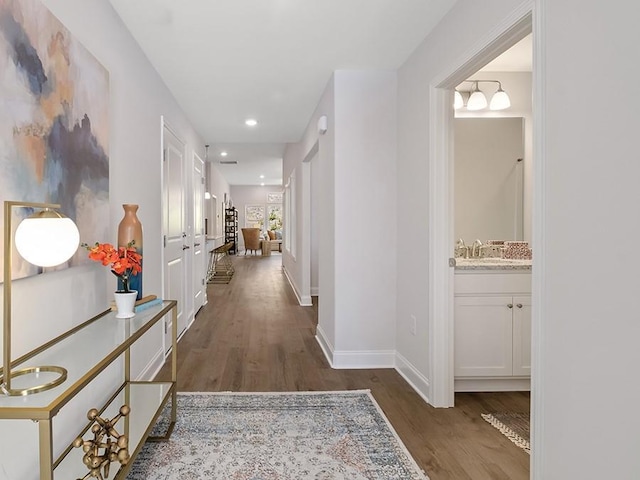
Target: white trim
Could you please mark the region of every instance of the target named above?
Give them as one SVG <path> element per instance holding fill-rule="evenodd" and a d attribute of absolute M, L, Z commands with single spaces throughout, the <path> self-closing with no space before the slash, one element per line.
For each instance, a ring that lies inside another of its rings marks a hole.
<path fill-rule="evenodd" d="M 286 266 L 283 265 L 282 269 L 297 299 L 300 306 L 313 306 L 312 300 L 310 295 L 305 296 L 301 296 L 292 278 L 289 274 L 287 270 Z"/>
<path fill-rule="evenodd" d="M 377 351 L 373 350 L 351 351 L 345 351 L 333 350 L 333 363 L 332 367 L 335 369 L 364 369 L 387 368 L 394 368 L 395 364 L 395 350 L 385 350 Z"/>
<path fill-rule="evenodd" d="M 467 378 L 457 379 L 454 382 L 455 392 L 497 392 L 520 391 L 530 391 L 531 383 L 529 378 Z"/>
<path fill-rule="evenodd" d="M 403 356 L 396 351 L 396 370 L 423 399 L 427 403 L 432 404 L 429 398 L 429 394 L 430 388 L 429 379 L 422 375 L 418 369 L 413 365 Z"/>
<path fill-rule="evenodd" d="M 532 312 L 531 413 L 531 430 L 530 437 L 531 453 L 530 474 L 532 480 L 542 480 L 543 467 L 545 460 L 542 442 L 544 435 L 544 408 L 542 383 L 545 376 L 544 364 L 545 354 L 545 346 L 543 341 L 544 319 L 548 318 L 544 280 L 546 273 L 545 255 L 540 254 L 546 251 L 546 237 L 545 233 L 546 217 L 546 138 L 544 128 L 546 116 L 546 94 L 547 88 L 543 69 L 546 64 L 546 40 L 543 33 L 544 18 L 546 17 L 546 1 L 538 0 L 533 18 L 533 77 L 532 81 L 533 93 L 533 190 L 532 245 L 536 252 L 536 263 L 532 273 Z"/>
<path fill-rule="evenodd" d="M 451 184 L 453 163 L 451 159 L 451 127 L 453 119 L 450 90 L 489 61 L 531 32 L 531 19 L 534 0 L 526 0 L 481 40 L 475 43 L 472 49 L 454 62 L 431 82 L 429 120 L 430 132 L 429 171 L 429 326 L 430 337 L 429 372 L 431 382 L 431 399 L 434 406 L 454 406 L 453 360 L 453 273 L 448 266 L 448 258 L 453 250 L 452 192 Z"/>
<path fill-rule="evenodd" d="M 334 347 L 328 339 L 325 333 L 322 328 L 318 325 L 316 329 L 316 339 L 326 358 L 331 368 L 334 368 L 333 363 L 333 355 Z"/>
<path fill-rule="evenodd" d="M 453 349 L 454 345 L 453 324 L 453 269 L 449 266 L 448 259 L 453 250 L 452 217 L 452 185 L 453 180 L 451 156 L 450 133 L 453 123 L 452 92 L 431 86 L 430 91 L 430 128 L 429 195 L 429 217 L 431 225 L 429 232 L 429 299 L 429 332 L 430 368 L 429 376 L 431 380 L 430 398 L 434 407 L 452 407 L 454 403 L 453 376 Z"/>

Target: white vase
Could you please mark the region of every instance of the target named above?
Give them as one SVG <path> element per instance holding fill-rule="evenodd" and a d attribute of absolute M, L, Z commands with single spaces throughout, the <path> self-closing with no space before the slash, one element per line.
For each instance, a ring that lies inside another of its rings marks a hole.
<path fill-rule="evenodd" d="M 115 292 L 114 294 L 117 310 L 116 318 L 130 318 L 135 316 L 134 308 L 137 296 L 137 290 L 132 290 L 127 293 L 119 292 Z"/>

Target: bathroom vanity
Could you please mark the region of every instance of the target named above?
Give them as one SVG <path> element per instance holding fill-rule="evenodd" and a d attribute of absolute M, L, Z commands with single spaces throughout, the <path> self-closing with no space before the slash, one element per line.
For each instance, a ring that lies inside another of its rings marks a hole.
<path fill-rule="evenodd" d="M 505 391 L 530 390 L 531 348 L 531 260 L 509 260 L 498 258 L 485 258 L 463 259 L 457 258 L 455 267 L 454 308 L 455 313 L 454 328 L 455 347 L 454 362 L 455 391 Z"/>

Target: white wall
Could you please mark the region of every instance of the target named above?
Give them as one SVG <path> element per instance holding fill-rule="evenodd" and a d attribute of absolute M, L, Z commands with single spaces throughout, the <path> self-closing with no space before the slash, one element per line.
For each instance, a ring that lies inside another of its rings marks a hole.
<path fill-rule="evenodd" d="M 392 71 L 337 71 L 335 75 L 335 233 L 335 272 L 334 283 L 336 303 L 335 308 L 336 339 L 333 365 L 346 368 L 352 366 L 393 366 L 395 345 L 396 232 L 393 228 L 384 230 L 379 227 L 386 221 L 392 222 L 396 211 L 396 161 L 396 74 Z M 324 292 L 322 280 L 320 289 Z"/>
<path fill-rule="evenodd" d="M 640 257 L 624 249 L 640 238 L 638 209 L 640 204 L 638 140 L 639 96 L 629 94 L 629 82 L 639 77 L 638 47 L 640 39 L 636 15 L 629 15 L 628 2 L 558 2 L 542 0 L 536 2 L 537 20 L 534 31 L 540 33 L 541 48 L 538 54 L 539 89 L 535 94 L 541 141 L 536 145 L 543 202 L 536 201 L 540 217 L 534 228 L 534 239 L 538 241 L 534 282 L 534 319 L 539 321 L 534 341 L 538 344 L 536 365 L 538 380 L 534 385 L 534 478 L 547 480 L 574 479 L 637 479 L 640 474 L 639 438 L 640 418 L 636 407 L 640 401 L 640 386 L 636 380 L 640 358 L 640 326 L 637 303 L 639 285 Z M 600 256 L 598 245 L 614 245 L 612 252 Z"/>
<path fill-rule="evenodd" d="M 327 285 L 318 306 L 318 334 L 329 344 L 325 348 L 333 349 L 335 335 L 334 314 L 335 297 L 333 283 L 335 269 L 334 264 L 335 251 L 334 238 L 334 182 L 335 130 L 334 77 L 331 76 L 317 106 L 308 123 L 299 143 L 287 144 L 283 157 L 283 177 L 285 184 L 292 174 L 296 176 L 297 186 L 302 184 L 303 161 L 309 156 L 317 145 L 318 151 L 313 161 L 318 163 L 314 166 L 314 173 L 318 174 L 317 216 L 316 223 L 318 234 L 319 266 L 318 270 L 319 284 Z M 305 291 L 310 291 L 310 266 L 298 255 L 294 257 L 288 249 L 283 248 L 283 267 L 301 303 L 311 303 L 311 298 L 302 298 Z M 304 232 L 303 223 L 298 222 L 299 229 L 290 240 L 297 242 L 296 252 L 302 251 L 303 242 L 310 233 Z M 303 188 L 297 188 L 295 201 L 297 212 L 303 212 L 303 200 L 306 193 Z M 328 119 L 328 131 L 323 135 L 319 135 L 317 129 L 318 118 L 325 114 Z"/>
<path fill-rule="evenodd" d="M 42 0 L 71 32 L 110 72 L 110 219 L 105 219 L 110 225 L 114 238 L 101 241 L 115 241 L 117 226 L 122 217 L 122 203 L 140 204 L 138 215 L 144 227 L 144 292 L 161 293 L 162 264 L 161 257 L 161 114 L 190 147 L 185 158 L 192 158 L 192 148 L 204 158 L 203 143 L 192 127 L 163 83 L 108 2 L 88 2 L 81 0 Z M 115 287 L 115 278 L 104 268 L 96 264 L 85 266 L 16 281 L 14 285 L 13 358 L 108 308 Z M 0 435 L 0 479 L 21 479 L 38 478 L 33 455 L 38 451 L 13 441 L 6 435 Z M 153 374 L 153 369 L 161 363 L 162 327 L 158 325 L 144 337 L 134 354 L 132 368 L 134 376 Z M 56 428 L 57 452 L 63 441 L 70 442 L 77 433 L 69 425 L 78 425 L 89 406 L 82 404 L 69 417 L 60 416 Z M 92 403 L 106 398 L 106 391 L 101 386 L 113 387 L 113 377 L 91 388 L 88 397 Z M 20 422 L 11 421 L 12 430 L 19 436 Z"/>
<path fill-rule="evenodd" d="M 212 196 L 216 196 L 216 211 L 211 213 L 207 212 L 210 216 L 209 234 L 207 236 L 208 250 L 224 244 L 224 217 L 223 206 L 225 194 L 229 197 L 231 189 L 228 183 L 224 178 L 218 168 L 211 162 L 207 160 L 206 165 L 208 180 L 208 190 Z M 219 221 L 219 227 L 215 235 L 213 234 L 216 221 Z M 218 215 L 220 218 L 216 218 Z"/>
<path fill-rule="evenodd" d="M 296 180 L 298 213 L 311 196 L 305 189 L 311 188 L 310 167 L 304 160 L 316 162 L 313 169 L 319 190 L 316 196 L 318 216 L 317 222 L 319 263 L 318 339 L 332 365 L 337 368 L 394 366 L 395 257 L 396 232 L 391 228 L 380 235 L 380 224 L 393 219 L 395 208 L 395 155 L 396 75 L 390 71 L 336 71 L 309 123 L 301 142 L 287 146 L 284 158 L 284 179 L 294 172 Z M 310 275 L 309 258 L 302 262 L 299 254 L 295 259 L 286 249 L 282 257 L 285 269 L 296 290 L 305 291 Z M 328 115 L 329 128 L 326 134 L 317 136 L 317 118 L 322 115 Z M 295 241 L 302 247 L 305 234 L 301 219 Z M 318 145 L 317 157 L 312 151 L 317 141 Z M 310 246 L 306 254 L 310 256 Z"/>

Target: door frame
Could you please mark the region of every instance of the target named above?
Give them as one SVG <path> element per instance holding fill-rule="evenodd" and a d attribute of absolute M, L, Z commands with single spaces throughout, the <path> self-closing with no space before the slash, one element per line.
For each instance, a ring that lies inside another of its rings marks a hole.
<path fill-rule="evenodd" d="M 429 186 L 429 298 L 429 352 L 430 403 L 437 407 L 454 407 L 454 271 L 449 264 L 449 258 L 453 256 L 454 239 L 453 202 L 453 128 L 454 112 L 452 107 L 454 88 L 460 83 L 531 32 L 533 23 L 533 1 L 529 0 L 515 10 L 481 41 L 475 44 L 473 49 L 455 61 L 430 83 L 430 117 Z M 538 161 L 534 150 L 534 164 Z M 534 124 L 534 144 L 536 136 L 536 129 Z"/>

